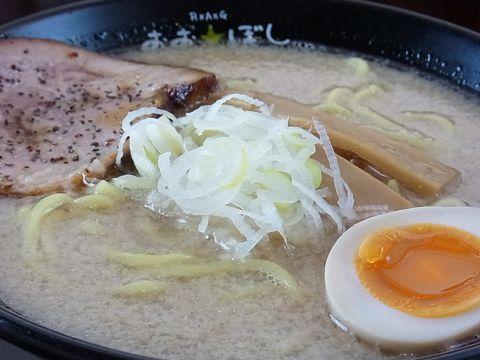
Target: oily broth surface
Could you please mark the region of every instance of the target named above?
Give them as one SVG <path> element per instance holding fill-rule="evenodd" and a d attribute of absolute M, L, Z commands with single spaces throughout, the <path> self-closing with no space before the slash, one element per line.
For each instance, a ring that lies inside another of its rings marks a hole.
<path fill-rule="evenodd" d="M 275 288 L 256 297 L 240 297 L 236 288 L 263 279 L 251 276 L 217 276 L 187 281 L 167 280 L 167 292 L 154 298 L 133 300 L 113 298 L 109 292 L 112 287 L 132 281 L 153 278 L 144 272 L 126 269 L 106 261 L 105 250 L 147 251 L 156 253 L 183 252 L 214 258 L 222 255 L 211 240 L 206 240 L 196 232 L 196 224 L 186 224 L 173 219 L 162 219 L 136 204 L 128 203 L 113 213 L 92 213 L 79 219 L 64 217 L 62 213 L 52 215 L 44 226 L 44 235 L 57 251 L 54 260 L 34 271 L 23 264 L 20 251 L 22 239 L 21 224 L 17 211 L 26 203 L 35 203 L 35 198 L 20 200 L 0 198 L 0 277 L 0 299 L 30 319 L 59 331 L 103 345 L 151 356 L 173 359 L 298 359 L 350 359 L 354 353 L 357 358 L 371 359 L 385 356 L 370 347 L 361 345 L 351 336 L 338 329 L 330 320 L 324 292 L 324 263 L 335 238 L 327 238 L 317 247 L 297 248 L 294 256 L 287 255 L 282 247 L 268 246 L 255 254 L 279 263 L 300 280 L 310 295 L 303 305 L 298 305 Z M 338 54 L 300 52 L 283 49 L 214 47 L 210 48 L 167 49 L 152 53 L 140 53 L 135 50 L 120 54 L 124 58 L 145 62 L 189 66 L 215 72 L 222 82 L 248 82 L 251 88 L 287 97 L 309 104 L 319 103 L 327 90 L 335 86 L 357 87 L 372 83 L 378 84 L 388 89 L 387 95 L 371 101 L 370 106 L 393 118 L 401 111 L 433 111 L 449 116 L 457 123 L 457 132 L 452 137 L 440 131 L 434 134 L 442 144 L 435 152 L 435 156 L 460 170 L 464 179 L 455 196 L 474 205 L 480 205 L 480 182 L 476 169 L 480 160 L 477 156 L 480 137 L 477 127 L 478 104 L 439 84 L 419 78 L 417 74 L 390 69 L 375 63 L 370 64 L 372 70 L 364 77 L 357 77 Z M 104 227 L 105 234 L 91 236 L 85 232 L 85 220 L 96 222 Z M 144 232 L 138 227 L 138 222 L 149 222 L 158 230 L 158 237 Z"/>
<path fill-rule="evenodd" d="M 142 354 L 173 359 L 259 359 L 300 358 L 304 359 L 329 358 L 349 358 L 354 351 L 359 358 L 368 359 L 378 355 L 371 348 L 358 345 L 353 337 L 341 331 L 331 322 L 325 301 L 323 265 L 335 238 L 328 239 L 320 247 L 299 249 L 294 256 L 287 256 L 282 248 L 268 246 L 256 254 L 276 262 L 288 269 L 308 290 L 308 297 L 304 304 L 297 304 L 275 287 L 255 297 L 241 297 L 238 287 L 264 280 L 257 276 L 217 276 L 189 281 L 168 280 L 166 293 L 153 298 L 130 300 L 120 299 L 110 296 L 109 289 L 120 284 L 152 278 L 147 272 L 123 268 L 107 261 L 104 254 L 107 250 L 146 251 L 158 253 L 183 252 L 208 257 L 219 254 L 212 242 L 198 235 L 196 227 L 174 220 L 161 219 L 131 201 L 112 213 L 93 213 L 80 218 L 69 218 L 61 211 L 50 216 L 43 227 L 44 239 L 50 243 L 55 251 L 54 260 L 33 270 L 21 262 L 21 223 L 16 215 L 23 201 L 0 199 L 2 214 L 1 238 L 3 250 L 0 254 L 1 270 L 0 298 L 18 312 L 47 327 L 106 346 Z M 93 221 L 105 228 L 107 235 L 87 235 L 82 229 L 85 221 Z M 150 222 L 158 231 L 158 236 L 154 237 L 141 231 L 137 221 Z"/>
<path fill-rule="evenodd" d="M 160 63 L 175 66 L 184 66 L 214 72 L 222 83 L 234 87 L 240 85 L 252 90 L 263 91 L 295 100 L 307 104 L 318 104 L 324 99 L 327 91 L 338 86 L 349 87 L 357 89 L 372 84 L 378 85 L 387 91 L 366 100 L 365 104 L 377 112 L 395 120 L 405 111 L 416 112 L 432 112 L 443 115 L 454 121 L 456 125 L 456 132 L 452 134 L 427 122 L 410 123 L 410 126 L 436 139 L 438 144 L 431 152 L 436 158 L 460 171 L 462 175 L 462 182 L 455 191 L 455 196 L 473 206 L 480 206 L 480 177 L 477 172 L 480 165 L 480 134 L 479 127 L 480 103 L 479 99 L 454 90 L 438 81 L 427 80 L 422 74 L 408 69 L 399 69 L 388 66 L 383 62 L 369 62 L 370 70 L 365 76 L 357 76 L 352 68 L 347 64 L 345 55 L 325 52 L 311 52 L 288 49 L 257 47 L 216 47 L 166 48 L 159 51 L 145 53 L 134 50 L 120 54 L 121 58 L 149 63 Z"/>

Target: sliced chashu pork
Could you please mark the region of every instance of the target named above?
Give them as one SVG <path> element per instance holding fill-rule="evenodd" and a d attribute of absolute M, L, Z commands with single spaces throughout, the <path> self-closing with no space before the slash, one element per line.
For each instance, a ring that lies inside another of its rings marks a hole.
<path fill-rule="evenodd" d="M 0 195 L 26 196 L 61 191 L 81 184 L 83 174 L 101 177 L 109 166 L 113 164 L 117 142 L 120 136 L 121 121 L 128 111 L 140 107 L 153 106 L 179 113 L 200 101 L 217 86 L 214 74 L 191 69 L 146 65 L 123 61 L 51 41 L 35 39 L 0 40 Z"/>

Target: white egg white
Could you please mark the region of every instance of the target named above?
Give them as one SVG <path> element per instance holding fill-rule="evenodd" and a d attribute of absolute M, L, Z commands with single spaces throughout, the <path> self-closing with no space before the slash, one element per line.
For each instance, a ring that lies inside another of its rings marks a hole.
<path fill-rule="evenodd" d="M 380 229 L 387 227 L 410 225 L 416 223 L 432 223 L 453 226 L 471 233 L 480 237 L 480 208 L 464 207 L 421 207 L 397 211 L 370 218 L 355 225 L 343 233 L 331 250 L 326 263 L 325 274 L 325 283 L 328 302 L 333 316 L 351 332 L 362 338 L 383 348 L 399 351 L 414 351 L 425 348 L 449 344 L 463 337 L 471 335 L 476 331 L 480 330 L 480 307 L 454 316 L 438 318 L 430 318 L 413 316 L 390 307 L 370 295 L 364 287 L 357 276 L 354 261 L 358 248 L 366 236 Z"/>

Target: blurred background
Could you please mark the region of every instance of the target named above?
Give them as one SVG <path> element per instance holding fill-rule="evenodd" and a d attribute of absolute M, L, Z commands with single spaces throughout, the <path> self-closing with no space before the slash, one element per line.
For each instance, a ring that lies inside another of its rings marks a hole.
<path fill-rule="evenodd" d="M 393 5 L 412 10 L 433 16 L 449 21 L 480 32 L 480 0 L 371 0 L 374 2 Z M 73 0 L 0 0 L 0 24 L 2 24 L 20 17 L 56 6 L 74 2 Z"/>

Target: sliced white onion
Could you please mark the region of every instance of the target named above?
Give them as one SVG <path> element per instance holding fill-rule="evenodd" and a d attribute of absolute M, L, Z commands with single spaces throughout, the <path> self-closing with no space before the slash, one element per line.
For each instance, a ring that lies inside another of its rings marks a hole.
<path fill-rule="evenodd" d="M 186 146 L 181 137 L 171 123 L 176 119 L 172 114 L 164 110 L 148 107 L 150 108 L 143 108 L 129 112 L 122 122 L 122 127 L 123 133 L 119 142 L 116 158 L 116 165 L 120 166 L 126 140 L 130 138 L 130 151 L 132 159 L 141 175 L 146 176 L 154 176 L 158 174 L 156 167 L 156 158 L 160 154 L 167 150 L 178 156 L 186 150 Z M 140 117 L 153 114 L 161 115 L 158 119 L 152 118 L 145 118 L 138 121 L 132 125 L 135 120 Z"/>
<path fill-rule="evenodd" d="M 165 110 L 152 107 L 141 108 L 136 110 L 130 111 L 122 121 L 122 129 L 125 131 L 132 127 L 133 122 L 140 117 L 153 114 L 166 116 L 169 119 L 173 121 L 176 119 L 174 115 L 169 112 Z"/>
<path fill-rule="evenodd" d="M 116 162 L 121 160 L 124 141 L 130 137 L 130 150 L 133 161 L 142 178 L 156 179 L 157 185 L 151 187 L 146 206 L 155 211 L 171 213 L 171 207 L 190 215 L 199 216 L 198 232 L 213 234 L 215 241 L 230 252 L 233 257 L 242 258 L 248 255 L 256 245 L 274 231 L 281 235 L 288 246 L 286 235 L 289 227 L 304 225 L 309 233 L 323 232 L 325 218 L 331 218 L 339 232 L 343 230 L 342 218 L 353 214 L 353 195 L 341 176 L 336 157 L 324 127 L 315 118 L 314 125 L 319 137 L 301 128 L 288 126 L 288 119 L 279 119 L 271 116 L 271 109 L 263 102 L 241 94 L 232 94 L 224 97 L 210 106 L 203 106 L 181 118 L 177 119 L 172 115 L 153 108 L 140 109 L 128 114 L 122 125 L 124 131 Z M 321 176 L 321 171 L 332 177 L 338 197 L 338 206 L 329 204 L 325 199 L 329 192 L 326 188 L 317 189 Z M 236 229 L 243 242 L 233 232 L 210 229 L 211 217 L 227 219 Z M 328 168 L 313 162 L 309 159 L 314 153 L 318 144 L 323 145 L 329 164 Z M 225 104 L 233 99 L 256 106 L 260 112 L 246 110 Z M 136 121 L 137 117 L 159 113 L 160 119 L 149 118 Z M 138 183 L 119 179 L 118 184 Z"/>
<path fill-rule="evenodd" d="M 224 104 L 230 100 L 235 99 L 239 100 L 248 104 L 253 105 L 259 108 L 261 113 L 265 114 L 270 115 L 270 110 L 268 106 L 263 102 L 257 99 L 241 94 L 229 94 L 216 101 L 216 102 L 209 107 L 209 110 L 205 118 L 205 121 L 212 121 L 222 106 Z"/>

